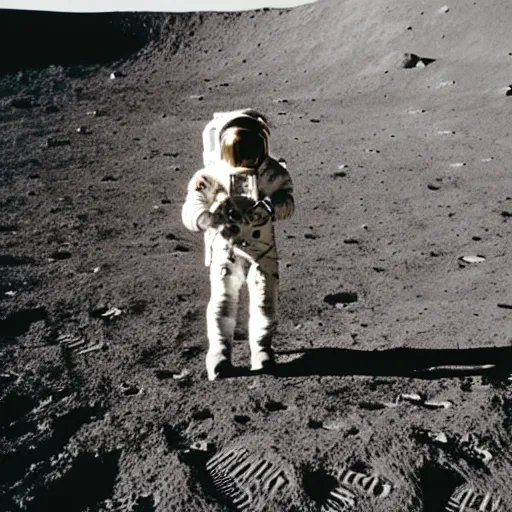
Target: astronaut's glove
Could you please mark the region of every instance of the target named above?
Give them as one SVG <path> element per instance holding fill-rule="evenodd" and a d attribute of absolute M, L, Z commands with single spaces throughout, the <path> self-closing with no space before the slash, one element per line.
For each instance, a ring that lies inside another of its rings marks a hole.
<path fill-rule="evenodd" d="M 268 196 L 263 199 L 255 203 L 255 205 L 250 209 L 251 223 L 254 226 L 260 226 L 266 224 L 270 220 L 274 220 L 275 211 L 271 200 Z"/>
<path fill-rule="evenodd" d="M 250 224 L 250 217 L 249 213 L 254 205 L 254 200 L 251 199 L 244 196 L 236 196 L 234 197 L 229 197 L 219 206 L 218 211 L 221 211 L 226 223 L 235 224 Z"/>
<path fill-rule="evenodd" d="M 209 228 L 216 228 L 225 222 L 225 220 L 221 212 L 217 210 L 213 213 L 207 211 L 203 212 L 199 217 L 197 221 L 197 225 L 200 230 L 205 231 Z"/>

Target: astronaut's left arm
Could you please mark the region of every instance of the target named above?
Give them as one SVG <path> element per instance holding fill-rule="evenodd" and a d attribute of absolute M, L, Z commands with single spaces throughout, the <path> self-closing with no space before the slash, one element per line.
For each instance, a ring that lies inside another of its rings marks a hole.
<path fill-rule="evenodd" d="M 282 166 L 276 162 L 271 171 L 270 181 L 271 189 L 271 193 L 267 196 L 273 209 L 273 216 L 274 220 L 283 220 L 292 216 L 295 208 L 293 192 L 293 183 L 289 172 Z"/>

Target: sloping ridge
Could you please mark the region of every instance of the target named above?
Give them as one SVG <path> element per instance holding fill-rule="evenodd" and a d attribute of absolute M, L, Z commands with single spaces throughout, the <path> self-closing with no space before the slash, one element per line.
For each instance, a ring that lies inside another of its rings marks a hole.
<path fill-rule="evenodd" d="M 305 72 L 320 74 L 323 82 L 334 80 L 339 73 L 369 74 L 385 71 L 387 67 L 399 65 L 401 53 L 412 52 L 427 57 L 469 61 L 480 60 L 497 63 L 507 56 L 512 43 L 512 34 L 509 28 L 512 21 L 512 6 L 503 1 L 490 9 L 469 0 L 461 1 L 446 11 L 437 5 L 420 6 L 401 0 L 375 2 L 368 0 L 318 0 L 318 2 L 290 9 L 264 9 L 234 13 L 68 13 L 3 10 L 0 19 L 0 41 L 4 50 L 0 73 L 30 67 L 43 67 L 53 64 L 102 64 L 135 54 L 143 48 L 151 47 L 164 55 L 179 53 L 192 67 L 196 62 L 203 70 L 205 61 L 213 67 L 229 58 L 242 65 L 242 55 L 270 74 L 288 72 L 299 75 Z"/>

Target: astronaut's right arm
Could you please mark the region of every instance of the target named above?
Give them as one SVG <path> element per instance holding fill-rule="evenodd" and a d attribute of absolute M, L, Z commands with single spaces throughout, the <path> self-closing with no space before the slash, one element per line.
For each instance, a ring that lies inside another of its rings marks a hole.
<path fill-rule="evenodd" d="M 202 171 L 197 171 L 188 184 L 186 200 L 182 208 L 182 221 L 186 228 L 193 232 L 203 231 L 209 227 L 214 223 L 214 216 L 210 213 L 210 209 L 214 201 L 217 190 L 217 186 L 212 177 L 207 175 Z"/>

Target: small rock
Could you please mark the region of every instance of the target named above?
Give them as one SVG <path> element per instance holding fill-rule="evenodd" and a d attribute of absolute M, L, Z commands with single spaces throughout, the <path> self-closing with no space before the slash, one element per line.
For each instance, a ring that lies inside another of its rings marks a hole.
<path fill-rule="evenodd" d="M 353 292 L 337 292 L 339 293 L 329 294 L 324 297 L 324 302 L 336 307 L 339 305 L 341 306 L 345 306 L 349 304 L 354 303 L 358 301 L 358 297 L 357 293 Z"/>
<path fill-rule="evenodd" d="M 472 264 L 477 263 L 481 263 L 486 261 L 485 257 L 478 255 L 467 255 L 469 256 L 464 256 L 460 258 L 459 259 L 464 262 Z"/>
<path fill-rule="evenodd" d="M 122 310 L 116 307 L 111 307 L 106 311 L 99 316 L 110 319 L 118 316 L 122 314 Z"/>
<path fill-rule="evenodd" d="M 123 73 L 119 71 L 115 71 L 110 74 L 110 79 L 113 80 L 117 78 L 121 78 L 121 77 L 125 76 L 124 73 Z"/>
<path fill-rule="evenodd" d="M 450 164 L 450 167 L 456 168 L 460 168 L 461 167 L 466 166 L 466 163 L 462 162 L 455 162 Z"/>
<path fill-rule="evenodd" d="M 305 233 L 304 236 L 304 238 L 313 240 L 318 238 L 318 236 L 313 233 Z"/>
<path fill-rule="evenodd" d="M 85 126 L 81 126 L 76 129 L 77 134 L 78 133 L 83 134 L 91 134 L 92 132 Z"/>
<path fill-rule="evenodd" d="M 190 371 L 186 369 L 185 369 L 180 372 L 180 373 L 172 375 L 173 379 L 178 380 L 182 380 L 190 376 Z"/>
<path fill-rule="evenodd" d="M 430 191 L 431 190 L 435 191 L 440 189 L 440 186 L 439 186 L 431 183 L 427 185 L 427 187 Z"/>
<path fill-rule="evenodd" d="M 502 211 L 500 215 L 506 219 L 511 218 L 512 216 L 512 212 L 506 211 Z"/>
<path fill-rule="evenodd" d="M 234 417 L 234 421 L 240 424 L 245 425 L 252 419 L 248 416 L 246 415 L 235 415 Z"/>
<path fill-rule="evenodd" d="M 512 84 L 510 87 L 509 85 L 505 92 L 505 95 L 508 96 L 512 96 Z"/>
<path fill-rule="evenodd" d="M 60 260 L 67 259 L 71 257 L 71 252 L 67 250 L 58 250 L 53 252 L 50 256 L 51 260 Z"/>
<path fill-rule="evenodd" d="M 508 309 L 512 310 L 512 304 L 500 303 L 499 303 L 496 305 L 500 308 L 504 309 Z"/>
<path fill-rule="evenodd" d="M 400 395 L 400 399 L 410 402 L 414 403 L 418 403 L 420 404 L 424 402 L 426 398 L 422 395 L 417 393 L 403 393 Z"/>
<path fill-rule="evenodd" d="M 320 420 L 318 420 L 311 418 L 308 421 L 308 427 L 314 429 L 319 429 L 323 427 L 323 422 Z"/>
<path fill-rule="evenodd" d="M 10 290 L 8 292 L 7 290 L 4 294 L 9 297 L 12 297 L 16 295 L 16 291 Z"/>
<path fill-rule="evenodd" d="M 337 171 L 332 174 L 333 179 L 334 178 L 340 178 L 348 176 L 346 175 L 348 174 L 344 171 Z"/>
<path fill-rule="evenodd" d="M 313 123 L 320 123 L 320 120 L 318 119 L 310 119 L 310 122 Z"/>
<path fill-rule="evenodd" d="M 418 55 L 411 53 L 404 53 L 402 58 L 401 67 L 405 69 L 408 69 L 416 67 L 417 63 L 420 61 L 420 57 Z"/>
<path fill-rule="evenodd" d="M 448 6 L 446 5 L 442 7 L 438 10 L 438 13 L 448 13 L 450 10 Z"/>
<path fill-rule="evenodd" d="M 434 409 L 441 409 L 439 408 L 447 409 L 452 407 L 452 402 L 448 401 L 426 401 L 422 404 L 427 408 Z"/>
<path fill-rule="evenodd" d="M 343 242 L 350 245 L 350 244 L 355 245 L 359 244 L 359 240 L 358 240 L 354 238 L 346 238 L 348 239 L 344 239 Z"/>
<path fill-rule="evenodd" d="M 205 98 L 204 97 L 203 95 L 191 95 L 189 98 L 194 100 L 201 101 Z"/>
<path fill-rule="evenodd" d="M 139 394 L 142 390 L 135 385 L 124 382 L 120 384 L 120 389 L 123 394 L 127 396 L 133 396 Z"/>
<path fill-rule="evenodd" d="M 448 80 L 440 82 L 438 87 L 441 88 L 453 85 L 455 85 L 455 81 L 453 80 Z"/>

